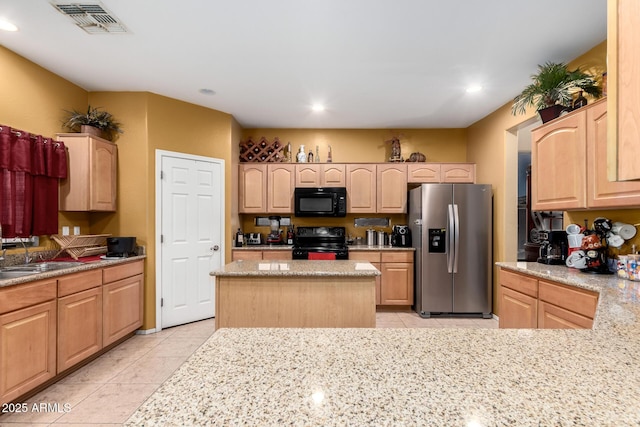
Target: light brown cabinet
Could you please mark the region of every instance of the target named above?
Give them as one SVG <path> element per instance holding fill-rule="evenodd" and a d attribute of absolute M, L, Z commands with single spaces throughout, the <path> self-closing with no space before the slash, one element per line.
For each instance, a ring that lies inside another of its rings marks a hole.
<path fill-rule="evenodd" d="M 102 270 L 92 270 L 62 277 L 58 279 L 57 356 L 57 369 L 59 373 L 73 366 L 102 349 L 103 330 L 102 325 L 103 320 L 102 313 L 103 304 L 102 297 Z"/>
<path fill-rule="evenodd" d="M 103 346 L 107 346 L 134 331 L 142 325 L 143 303 L 144 268 L 142 260 L 103 269 Z"/>
<path fill-rule="evenodd" d="M 238 213 L 293 213 L 293 195 L 295 183 L 295 165 L 278 163 L 272 164 L 262 164 L 247 163 L 239 165 L 238 181 L 239 185 Z"/>
<path fill-rule="evenodd" d="M 580 328 L 592 328 L 598 300 L 598 293 L 547 280 L 540 280 L 532 276 L 515 272 L 501 268 L 499 280 L 500 286 L 500 305 L 499 328 L 528 328 L 551 329 Z"/>
<path fill-rule="evenodd" d="M 376 199 L 377 189 L 377 185 L 376 181 L 377 177 L 375 164 L 346 164 L 346 171 L 347 205 L 347 213 L 375 213 L 377 208 Z"/>
<path fill-rule="evenodd" d="M 346 187 L 346 178 L 345 174 L 346 164 L 320 163 L 315 164 L 310 163 L 308 164 L 296 164 L 295 169 L 295 187 Z"/>
<path fill-rule="evenodd" d="M 101 138 L 87 134 L 77 134 L 58 134 L 58 140 L 63 141 L 68 151 L 68 175 L 66 179 L 60 181 L 59 210 L 64 211 L 116 211 L 117 169 L 117 145 Z"/>
<path fill-rule="evenodd" d="M 54 377 L 56 372 L 56 279 L 38 281 L 25 285 L 0 289 L 0 403 L 9 402 Z"/>
<path fill-rule="evenodd" d="M 292 260 L 292 249 L 284 249 L 282 250 L 264 250 L 266 251 L 258 250 L 232 250 L 232 261 L 245 260 Z"/>
<path fill-rule="evenodd" d="M 407 165 L 403 163 L 392 163 L 390 164 L 382 164 L 376 165 L 376 181 L 377 185 L 376 192 L 376 213 L 406 213 L 407 209 Z"/>
<path fill-rule="evenodd" d="M 640 205 L 640 182 L 627 182 L 609 181 L 607 173 L 607 102 L 603 99 L 564 116 L 536 129 L 532 133 L 532 206 L 534 210 L 570 210 L 592 208 L 620 208 Z"/>
<path fill-rule="evenodd" d="M 414 251 L 358 251 L 352 250 L 349 254 L 349 260 L 365 261 L 369 262 L 381 272 L 381 276 L 378 276 L 376 280 L 376 305 L 398 305 L 409 306 L 414 304 Z"/>
<path fill-rule="evenodd" d="M 476 177 L 476 168 L 474 163 L 407 163 L 407 179 L 408 183 L 475 183 Z"/>
<path fill-rule="evenodd" d="M 636 0 L 608 0 L 608 35 L 607 39 L 608 73 L 608 105 L 610 111 L 617 111 L 609 120 L 610 129 L 609 142 L 610 168 L 612 172 L 609 178 L 621 180 L 640 180 L 640 165 L 637 160 L 640 156 L 640 79 L 638 79 L 638 69 L 640 69 L 640 34 L 637 30 L 640 26 L 640 3 Z"/>
<path fill-rule="evenodd" d="M 546 124 L 532 131 L 532 173 L 531 180 L 532 202 L 532 209 L 549 211 L 560 210 L 582 209 L 586 207 L 586 112 L 581 109 Z"/>

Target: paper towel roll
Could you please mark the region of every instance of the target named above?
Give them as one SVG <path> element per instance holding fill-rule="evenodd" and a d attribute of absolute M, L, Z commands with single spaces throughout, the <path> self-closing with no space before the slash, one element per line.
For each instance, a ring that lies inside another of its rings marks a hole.
<path fill-rule="evenodd" d="M 628 240 L 634 237 L 636 233 L 636 229 L 633 225 L 620 222 L 614 222 L 612 226 L 612 232 L 618 235 L 624 239 Z"/>

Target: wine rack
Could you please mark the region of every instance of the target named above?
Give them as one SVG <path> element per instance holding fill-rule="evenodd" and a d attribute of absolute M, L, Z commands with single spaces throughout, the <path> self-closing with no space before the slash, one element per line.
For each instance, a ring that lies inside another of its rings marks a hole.
<path fill-rule="evenodd" d="M 287 154 L 287 149 L 285 145 L 281 143 L 277 137 L 271 142 L 264 137 L 262 137 L 259 141 L 255 141 L 251 138 L 245 141 L 240 142 L 240 162 L 283 162 L 288 161 Z"/>

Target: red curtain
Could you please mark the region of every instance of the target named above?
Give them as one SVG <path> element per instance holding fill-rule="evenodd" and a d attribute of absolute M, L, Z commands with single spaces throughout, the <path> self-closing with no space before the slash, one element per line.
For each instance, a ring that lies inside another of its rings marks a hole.
<path fill-rule="evenodd" d="M 64 143 L 5 126 L 0 124 L 0 199 L 1 203 L 0 220 L 2 227 L 3 237 L 28 237 L 34 235 L 54 234 L 58 232 L 58 178 L 67 178 L 67 157 Z"/>

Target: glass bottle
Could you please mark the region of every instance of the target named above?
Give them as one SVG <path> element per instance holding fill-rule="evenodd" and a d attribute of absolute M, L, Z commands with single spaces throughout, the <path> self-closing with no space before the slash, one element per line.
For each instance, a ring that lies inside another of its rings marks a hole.
<path fill-rule="evenodd" d="M 587 105 L 587 100 L 583 95 L 583 91 L 581 91 L 580 90 L 579 95 L 573 103 L 573 109 L 576 109 L 584 106 Z"/>
<path fill-rule="evenodd" d="M 320 162 L 319 148 L 317 145 L 316 147 L 315 162 L 318 163 Z"/>
<path fill-rule="evenodd" d="M 314 155 L 312 151 L 310 149 L 310 151 L 307 158 L 308 158 L 308 162 L 312 163 L 314 161 L 313 159 Z"/>

